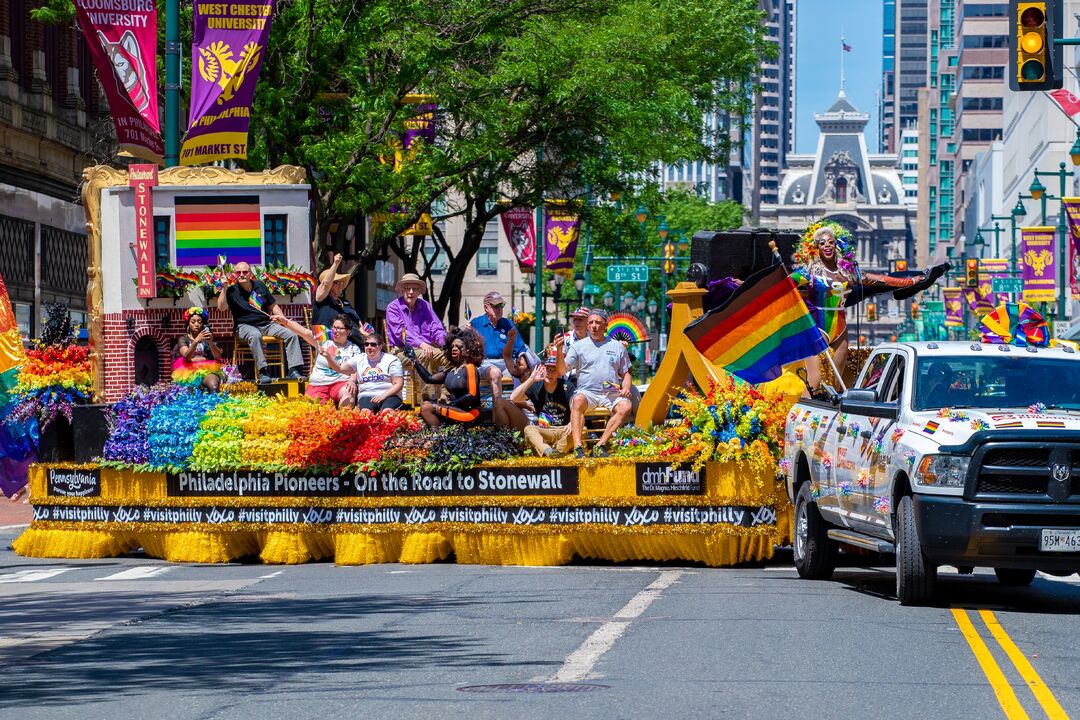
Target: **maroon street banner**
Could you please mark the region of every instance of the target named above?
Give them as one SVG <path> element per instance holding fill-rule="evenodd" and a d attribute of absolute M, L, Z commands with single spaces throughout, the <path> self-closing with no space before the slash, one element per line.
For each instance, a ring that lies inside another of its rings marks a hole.
<path fill-rule="evenodd" d="M 581 221 L 580 204 L 576 202 L 552 200 L 546 202 L 545 227 L 545 267 L 568 279 L 572 277 Z"/>
<path fill-rule="evenodd" d="M 227 3 L 199 2 L 194 2 L 192 60 L 192 86 L 188 130 L 180 150 L 180 165 L 192 165 L 230 158 L 246 158 L 251 108 L 274 8 L 274 0 L 232 0 Z"/>
<path fill-rule="evenodd" d="M 513 253 L 517 260 L 519 267 L 522 271 L 533 271 L 535 267 L 535 257 L 536 249 L 535 226 L 532 208 L 515 207 L 507 210 L 500 216 L 503 229 Z"/>
<path fill-rule="evenodd" d="M 1052 302 L 1056 299 L 1055 266 L 1055 242 L 1056 228 L 1048 226 L 1021 227 L 1021 256 L 1023 272 L 1023 301 L 1028 302 Z"/>
<path fill-rule="evenodd" d="M 942 289 L 944 301 L 945 313 L 945 318 L 944 325 L 947 327 L 959 327 L 963 326 L 963 306 L 961 296 L 962 289 L 958 287 L 946 287 Z"/>
<path fill-rule="evenodd" d="M 153 162 L 162 163 L 164 150 L 160 130 L 156 65 L 157 37 L 157 17 L 155 0 L 74 0 L 78 23 L 83 33 L 102 87 L 106 95 L 121 150 Z"/>
<path fill-rule="evenodd" d="M 137 296 L 141 298 L 151 298 L 156 296 L 156 268 L 153 229 L 153 212 L 152 189 L 158 182 L 157 166 L 150 164 L 133 164 L 128 167 L 129 186 L 134 187 L 134 204 L 136 223 L 136 240 Z"/>

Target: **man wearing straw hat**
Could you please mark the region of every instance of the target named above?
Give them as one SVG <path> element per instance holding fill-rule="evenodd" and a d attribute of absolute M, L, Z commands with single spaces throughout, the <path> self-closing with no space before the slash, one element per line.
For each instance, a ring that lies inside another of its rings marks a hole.
<path fill-rule="evenodd" d="M 358 329 L 362 324 L 360 317 L 348 300 L 341 296 L 351 279 L 351 273 L 338 273 L 343 257 L 339 252 L 334 256 L 332 265 L 319 275 L 319 284 L 315 290 L 313 301 L 311 322 L 312 326 L 320 325 L 329 328 L 338 316 L 344 314 L 353 321 L 354 329 L 349 336 L 349 341 L 362 348 L 365 339 Z"/>
<path fill-rule="evenodd" d="M 414 348 L 417 358 L 429 371 L 434 369 L 445 360 L 441 349 L 445 340 L 446 330 L 430 303 L 423 298 L 427 288 L 426 283 L 415 273 L 407 273 L 396 282 L 395 290 L 400 296 L 388 304 L 385 316 L 387 344 L 405 365 L 413 363 L 404 353 L 404 347 Z M 419 404 L 423 385 L 416 373 L 412 373 L 412 403 Z"/>

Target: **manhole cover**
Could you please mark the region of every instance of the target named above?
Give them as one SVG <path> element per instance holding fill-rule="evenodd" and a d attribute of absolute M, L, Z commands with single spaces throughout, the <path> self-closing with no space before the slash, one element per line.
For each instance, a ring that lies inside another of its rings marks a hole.
<path fill-rule="evenodd" d="M 552 682 L 554 683 L 513 683 L 465 686 L 457 689 L 462 692 L 485 693 L 559 693 L 588 692 L 610 688 L 606 685 Z"/>

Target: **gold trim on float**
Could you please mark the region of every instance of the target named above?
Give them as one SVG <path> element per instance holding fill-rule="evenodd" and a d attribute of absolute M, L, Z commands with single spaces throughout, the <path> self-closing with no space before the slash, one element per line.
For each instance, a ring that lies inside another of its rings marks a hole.
<path fill-rule="evenodd" d="M 101 165 L 84 168 L 81 192 L 86 218 L 88 251 L 87 286 L 88 331 L 93 379 L 92 392 L 95 403 L 104 401 L 104 371 L 103 290 L 101 284 L 102 247 L 101 240 L 101 191 L 108 187 L 125 186 L 129 183 L 127 170 Z M 305 169 L 296 166 L 284 165 L 267 171 L 251 172 L 215 167 L 172 167 L 159 172 L 158 185 L 184 186 L 217 185 L 293 185 L 306 183 Z"/>

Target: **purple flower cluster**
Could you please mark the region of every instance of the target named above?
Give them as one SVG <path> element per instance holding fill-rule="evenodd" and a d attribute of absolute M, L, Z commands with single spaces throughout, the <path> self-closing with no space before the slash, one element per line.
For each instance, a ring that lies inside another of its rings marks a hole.
<path fill-rule="evenodd" d="M 112 430 L 103 450 L 103 460 L 131 464 L 144 464 L 148 462 L 150 451 L 148 426 L 153 408 L 159 405 L 171 402 L 181 395 L 192 393 L 190 389 L 170 384 L 160 384 L 151 388 L 139 387 L 129 396 L 116 403 L 112 409 Z"/>

